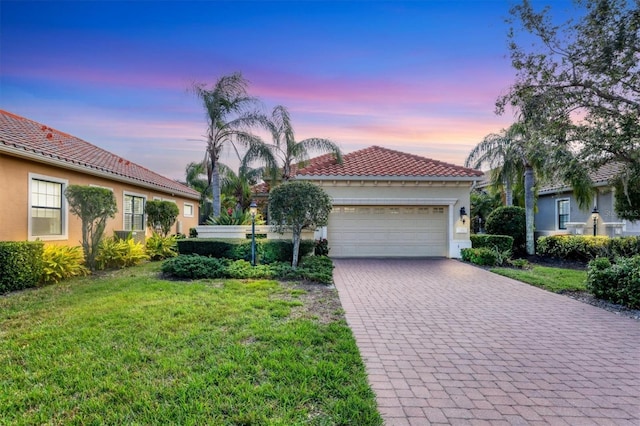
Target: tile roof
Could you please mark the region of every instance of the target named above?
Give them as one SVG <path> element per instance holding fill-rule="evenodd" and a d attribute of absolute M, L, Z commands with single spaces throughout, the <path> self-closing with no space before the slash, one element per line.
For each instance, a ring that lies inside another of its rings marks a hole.
<path fill-rule="evenodd" d="M 476 180 L 483 176 L 482 171 L 472 169 L 393 150 L 376 146 L 367 148 L 347 154 L 343 156 L 343 164 L 338 164 L 330 153 L 313 159 L 303 168 L 297 172 L 297 176 L 333 178 L 363 177 L 374 178 L 430 178 Z"/>
<path fill-rule="evenodd" d="M 590 172 L 589 175 L 595 187 L 604 186 L 609 185 L 611 180 L 621 172 L 623 168 L 620 163 L 607 163 L 596 170 Z M 571 186 L 563 182 L 557 182 L 552 184 L 546 185 L 540 188 L 539 193 L 547 193 L 562 192 L 571 190 Z"/>
<path fill-rule="evenodd" d="M 165 177 L 80 139 L 47 126 L 0 109 L 0 152 L 10 153 L 17 156 L 23 156 L 47 163 L 71 169 L 79 169 L 89 174 L 98 175 L 125 182 L 133 183 L 167 193 L 179 194 L 194 199 L 199 199 L 198 192 L 182 184 Z"/>

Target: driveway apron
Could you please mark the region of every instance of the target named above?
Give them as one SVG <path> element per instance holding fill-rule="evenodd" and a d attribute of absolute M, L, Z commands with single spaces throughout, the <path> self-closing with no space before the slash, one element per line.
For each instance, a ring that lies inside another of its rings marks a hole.
<path fill-rule="evenodd" d="M 389 259 L 335 259 L 334 279 L 349 324 L 354 334 L 386 425 L 477 424 L 500 425 L 640 425 L 640 322 L 505 277 L 450 259 L 395 260 Z"/>

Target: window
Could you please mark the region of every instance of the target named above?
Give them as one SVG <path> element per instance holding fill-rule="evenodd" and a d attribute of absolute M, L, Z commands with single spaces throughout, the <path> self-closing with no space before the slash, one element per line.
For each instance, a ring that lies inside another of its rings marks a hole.
<path fill-rule="evenodd" d="M 562 200 L 558 200 L 557 203 L 558 227 L 559 230 L 563 230 L 568 229 L 566 225 L 569 220 L 569 199 L 564 199 Z"/>
<path fill-rule="evenodd" d="M 124 194 L 124 229 L 128 231 L 140 231 L 144 230 L 144 209 L 145 199 L 144 197 L 131 194 Z"/>
<path fill-rule="evenodd" d="M 194 205 L 189 203 L 184 203 L 184 207 L 183 212 L 184 217 L 193 217 L 194 215 Z"/>
<path fill-rule="evenodd" d="M 66 200 L 63 194 L 68 181 L 34 174 L 30 174 L 29 186 L 30 190 L 29 211 L 30 209 L 29 235 L 31 239 L 41 238 L 45 240 L 62 239 L 67 239 L 66 208 Z"/>

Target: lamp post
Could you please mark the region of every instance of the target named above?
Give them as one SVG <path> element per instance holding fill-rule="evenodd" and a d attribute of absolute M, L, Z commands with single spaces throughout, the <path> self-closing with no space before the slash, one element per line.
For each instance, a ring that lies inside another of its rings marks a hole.
<path fill-rule="evenodd" d="M 593 236 L 596 236 L 597 234 L 597 226 L 598 214 L 599 212 L 596 205 L 593 209 L 592 211 L 593 223 Z"/>
<path fill-rule="evenodd" d="M 256 254 L 255 231 L 255 218 L 257 211 L 257 205 L 255 201 L 256 200 L 252 200 L 250 207 L 250 213 L 252 220 L 252 231 L 251 254 L 251 262 L 252 266 L 256 266 Z"/>

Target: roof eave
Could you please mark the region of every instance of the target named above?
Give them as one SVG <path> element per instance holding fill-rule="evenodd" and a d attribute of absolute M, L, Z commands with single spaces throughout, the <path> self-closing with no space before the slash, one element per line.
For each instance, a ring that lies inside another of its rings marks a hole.
<path fill-rule="evenodd" d="M 4 144 L 0 144 L 0 153 L 4 152 L 16 157 L 23 158 L 37 162 L 80 172 L 91 175 L 129 184 L 133 182 L 138 186 L 164 193 L 174 196 L 179 195 L 194 200 L 200 200 L 199 195 L 192 194 L 157 185 L 130 177 L 124 176 L 111 172 L 97 169 L 85 164 L 78 163 L 74 163 L 48 156 L 44 154 L 19 148 Z"/>
<path fill-rule="evenodd" d="M 481 176 L 474 177 L 470 176 L 356 176 L 334 175 L 296 175 L 295 179 L 302 180 L 333 181 L 346 181 L 350 180 L 371 181 L 464 181 L 473 182 L 481 180 Z"/>

